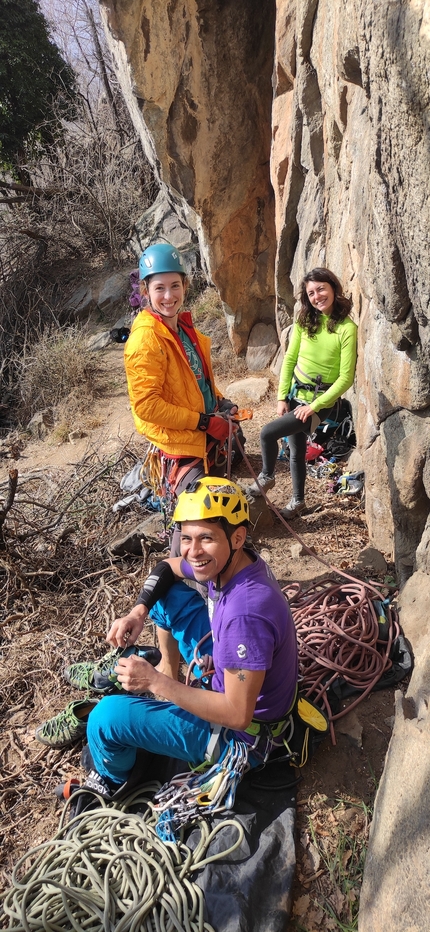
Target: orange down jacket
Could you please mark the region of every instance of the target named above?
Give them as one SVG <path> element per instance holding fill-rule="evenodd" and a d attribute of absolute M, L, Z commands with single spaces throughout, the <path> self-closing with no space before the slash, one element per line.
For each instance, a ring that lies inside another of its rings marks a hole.
<path fill-rule="evenodd" d="M 161 317 L 148 310 L 142 310 L 133 323 L 124 351 L 125 366 L 132 413 L 137 430 L 167 455 L 204 458 L 206 450 L 206 434 L 196 428 L 200 413 L 204 413 L 204 401 L 195 376 L 190 367 L 185 351 L 177 334 L 164 324 Z M 221 394 L 215 384 L 210 356 L 210 339 L 193 327 L 193 330 L 201 357 L 214 393 L 219 398 Z M 188 328 L 193 326 L 190 312 L 181 312 L 178 323 L 184 323 Z"/>

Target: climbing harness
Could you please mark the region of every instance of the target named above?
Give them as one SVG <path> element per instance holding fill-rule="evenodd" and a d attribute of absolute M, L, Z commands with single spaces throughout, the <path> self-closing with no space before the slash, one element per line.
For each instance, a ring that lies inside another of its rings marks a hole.
<path fill-rule="evenodd" d="M 297 364 L 294 371 L 292 387 L 288 396 L 288 400 L 292 400 L 296 397 L 299 390 L 312 391 L 313 395 L 312 402 L 318 396 L 316 395 L 323 393 L 329 389 L 333 383 L 326 383 L 322 381 L 322 377 L 319 373 L 315 378 L 308 375 L 302 371 Z M 306 381 L 302 381 L 296 376 L 296 371 L 300 373 L 300 374 Z"/>
<path fill-rule="evenodd" d="M 3 914 L 9 918 L 8 930 L 39 932 L 54 929 L 58 932 L 87 929 L 91 932 L 136 932 L 143 930 L 162 932 L 214 932 L 213 927 L 204 920 L 204 894 L 194 880 L 195 872 L 212 862 L 225 858 L 241 845 L 245 834 L 241 825 L 236 819 L 226 819 L 211 830 L 207 822 L 200 818 L 195 827 L 200 832 L 193 850 L 186 843 L 181 832 L 177 844 L 165 844 L 156 833 L 157 817 L 151 797 L 160 788 L 158 783 L 143 787 L 120 803 L 106 805 L 100 797 L 100 807 L 75 818 L 65 824 L 67 803 L 63 811 L 59 830 L 52 839 L 31 849 L 17 863 L 13 870 L 11 887 L 3 894 Z M 231 846 L 212 854 L 208 853 L 213 840 L 228 826 L 234 826 L 238 836 Z"/>
<path fill-rule="evenodd" d="M 292 710 L 287 721 L 288 728 L 283 731 L 279 739 L 275 740 L 273 744 L 272 757 L 273 763 L 287 762 L 293 767 L 302 768 L 312 756 L 318 745 L 323 739 L 329 730 L 329 722 L 324 712 L 319 707 L 303 696 L 298 694 Z"/>

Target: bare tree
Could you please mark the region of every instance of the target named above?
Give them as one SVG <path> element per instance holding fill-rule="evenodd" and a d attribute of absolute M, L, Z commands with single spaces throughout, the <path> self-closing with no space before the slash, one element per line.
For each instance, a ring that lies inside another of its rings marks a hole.
<path fill-rule="evenodd" d="M 73 122 L 63 124 L 63 134 L 47 146 L 35 145 L 24 166 L 28 182 L 19 184 L 10 178 L 0 179 L 0 373 L 3 389 L 14 392 L 21 354 L 44 333 L 65 324 L 64 299 L 73 264 L 99 262 L 101 255 L 118 265 L 131 259 L 128 243 L 135 220 L 155 199 L 158 189 L 137 137 L 115 77 L 97 13 L 98 5 L 92 0 L 43 0 L 44 13 L 53 25 L 56 40 L 77 75 L 79 94 Z"/>

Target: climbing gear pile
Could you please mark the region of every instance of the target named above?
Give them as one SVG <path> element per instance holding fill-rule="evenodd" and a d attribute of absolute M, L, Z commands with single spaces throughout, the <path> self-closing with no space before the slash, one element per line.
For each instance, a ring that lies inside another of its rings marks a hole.
<path fill-rule="evenodd" d="M 393 664 L 392 647 L 400 632 L 397 613 L 389 598 L 382 601 L 379 590 L 371 584 L 350 578 L 351 581 L 339 582 L 329 578 L 302 591 L 300 584 L 285 587 L 284 591 L 288 599 L 297 631 L 299 654 L 300 692 L 324 709 L 329 719 L 332 741 L 335 745 L 333 722 L 348 712 L 367 696 Z M 330 703 L 330 691 L 337 687 L 344 682 L 351 690 L 359 693 L 356 699 L 343 710 L 333 713 Z M 406 667 L 401 673 L 400 679 L 409 671 Z"/>
<path fill-rule="evenodd" d="M 339 399 L 336 404 L 335 415 L 336 419 L 328 418 L 317 427 L 312 439 L 322 446 L 327 457 L 334 457 L 338 460 L 346 457 L 356 445 L 356 439 L 352 416 L 352 409 L 350 403 L 345 399 Z"/>
<path fill-rule="evenodd" d="M 227 737 L 231 732 L 223 731 L 227 743 L 218 761 L 203 772 L 198 767 L 194 771 L 177 775 L 154 796 L 154 808 L 158 815 L 156 830 L 159 837 L 166 841 L 176 841 L 181 828 L 202 816 L 222 812 L 233 808 L 237 786 L 245 773 L 249 768 L 248 757 L 250 746 L 233 736 Z"/>
<path fill-rule="evenodd" d="M 244 835 L 242 826 L 235 819 L 226 819 L 212 830 L 202 818 L 196 827 L 200 833 L 193 851 L 185 842 L 182 834 L 178 845 L 167 845 L 160 840 L 155 830 L 156 815 L 151 798 L 160 784 L 146 785 L 122 802 L 107 806 L 100 800 L 101 808 L 88 812 L 65 824 L 65 807 L 60 828 L 53 839 L 30 850 L 18 862 L 13 870 L 11 887 L 3 895 L 3 913 L 9 920 L 8 929 L 41 932 L 51 929 L 57 932 L 85 929 L 95 932 L 136 932 L 140 930 L 162 932 L 214 932 L 213 927 L 204 921 L 204 899 L 202 891 L 195 882 L 195 873 L 211 862 L 224 859 L 241 845 Z M 214 855 L 209 853 L 212 842 L 228 826 L 237 830 L 237 838 L 227 849 L 219 850 L 218 838 Z"/>
<path fill-rule="evenodd" d="M 86 735 L 88 716 L 97 703 L 97 699 L 93 701 L 86 699 L 69 702 L 65 709 L 36 728 L 35 737 L 42 743 L 52 748 L 60 748 L 67 747 Z"/>

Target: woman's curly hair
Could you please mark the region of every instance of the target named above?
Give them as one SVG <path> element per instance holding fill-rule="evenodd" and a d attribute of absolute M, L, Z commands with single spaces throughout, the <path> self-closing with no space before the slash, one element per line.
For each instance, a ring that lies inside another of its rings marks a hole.
<path fill-rule="evenodd" d="M 328 269 L 323 267 L 319 267 L 312 270 L 306 275 L 302 281 L 298 298 L 301 302 L 301 306 L 297 320 L 299 324 L 307 331 L 308 336 L 312 336 L 316 334 L 320 321 L 320 313 L 317 308 L 313 307 L 311 304 L 306 291 L 306 285 L 312 281 L 327 283 L 331 285 L 335 293 L 334 306 L 327 325 L 328 332 L 333 332 L 338 322 L 345 319 L 348 315 L 352 307 L 352 300 L 344 295 L 341 283 L 334 273 Z"/>

